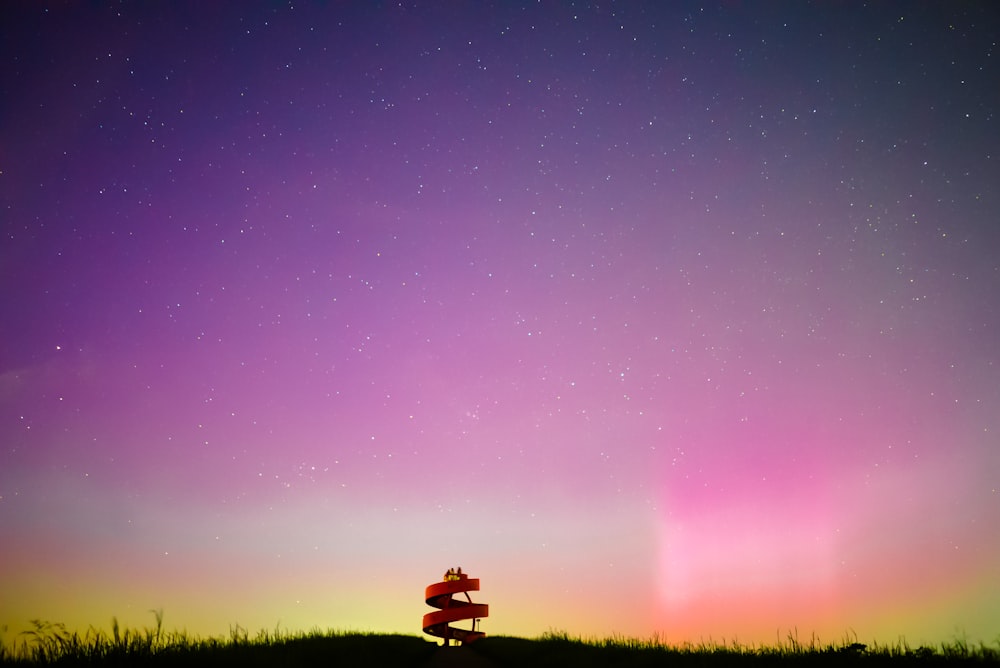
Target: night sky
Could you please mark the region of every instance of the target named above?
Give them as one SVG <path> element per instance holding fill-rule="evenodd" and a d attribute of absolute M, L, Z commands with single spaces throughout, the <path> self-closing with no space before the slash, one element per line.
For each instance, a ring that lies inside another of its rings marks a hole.
<path fill-rule="evenodd" d="M 927 642 L 996 640 L 1000 627 L 1000 11 L 992 2 L 650 2 L 24 3 L 0 5 L 0 627 L 9 641 L 34 618 L 74 627 L 149 626 L 162 608 L 165 626 L 204 636 L 231 629 L 337 629 L 420 634 L 424 587 L 457 565 L 481 581 L 487 634 L 535 636 L 547 632 L 773 643 L 795 628 L 802 639 Z"/>

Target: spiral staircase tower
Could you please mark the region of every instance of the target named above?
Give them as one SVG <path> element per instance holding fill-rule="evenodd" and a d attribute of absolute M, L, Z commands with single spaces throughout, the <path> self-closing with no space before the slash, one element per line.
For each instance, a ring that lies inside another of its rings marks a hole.
<path fill-rule="evenodd" d="M 466 644 L 482 638 L 487 634 L 478 630 L 478 620 L 488 616 L 488 604 L 473 603 L 469 595 L 469 591 L 480 591 L 480 582 L 478 578 L 469 578 L 466 574 L 449 572 L 444 580 L 427 586 L 425 592 L 426 603 L 438 610 L 423 615 L 423 632 L 443 639 L 446 646 L 453 640 Z M 465 620 L 472 620 L 471 630 L 454 627 L 450 624 Z M 454 597 L 463 593 L 466 601 Z"/>

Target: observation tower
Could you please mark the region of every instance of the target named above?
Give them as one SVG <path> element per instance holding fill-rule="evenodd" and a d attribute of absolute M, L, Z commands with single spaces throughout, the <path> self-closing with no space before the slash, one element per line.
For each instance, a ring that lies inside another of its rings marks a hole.
<path fill-rule="evenodd" d="M 480 590 L 480 580 L 471 578 L 459 568 L 446 571 L 443 580 L 427 586 L 425 592 L 426 603 L 439 610 L 427 613 L 423 617 L 423 632 L 444 639 L 444 645 L 449 645 L 452 640 L 465 644 L 483 638 L 486 634 L 478 630 L 479 620 L 488 616 L 488 604 L 472 603 L 468 592 Z M 449 625 L 464 620 L 472 620 L 471 630 L 457 628 Z M 466 601 L 453 597 L 458 594 L 464 594 Z"/>

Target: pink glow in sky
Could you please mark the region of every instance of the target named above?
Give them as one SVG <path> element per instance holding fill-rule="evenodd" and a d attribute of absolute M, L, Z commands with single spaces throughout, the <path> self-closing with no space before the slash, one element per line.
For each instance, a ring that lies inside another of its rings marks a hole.
<path fill-rule="evenodd" d="M 9 639 L 35 618 L 79 628 L 153 624 L 151 609 L 163 609 L 166 627 L 212 636 L 230 628 L 306 630 L 316 627 L 420 634 L 424 587 L 454 565 L 481 579 L 486 633 L 535 636 L 553 628 L 575 634 L 774 642 L 793 630 L 833 642 L 853 632 L 861 642 L 994 641 L 1000 633 L 1000 238 L 997 13 L 989 3 L 854 6 L 523 3 L 371 6 L 366 3 L 94 5 L 12 2 L 0 7 L 0 619 Z"/>

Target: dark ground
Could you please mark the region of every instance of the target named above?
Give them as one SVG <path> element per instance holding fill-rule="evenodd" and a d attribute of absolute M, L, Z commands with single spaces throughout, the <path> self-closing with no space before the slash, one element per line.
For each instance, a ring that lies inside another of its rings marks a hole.
<path fill-rule="evenodd" d="M 400 635 L 349 634 L 329 636 L 320 635 L 260 642 L 211 642 L 163 646 L 151 651 L 81 645 L 33 658 L 14 658 L 11 654 L 0 655 L 0 668 L 44 666 L 103 668 L 133 666 L 200 668 L 272 668 L 358 666 L 366 668 L 523 668 L 546 667 L 596 668 L 615 667 L 625 668 L 658 667 L 755 668 L 765 666 L 904 666 L 957 665 L 1000 666 L 1000 649 L 960 645 L 938 649 L 894 647 L 869 649 L 861 645 L 822 648 L 741 650 L 726 648 L 678 648 L 623 642 L 589 643 L 559 636 L 534 640 L 506 637 L 488 637 L 467 646 L 444 647 L 423 637 Z"/>

